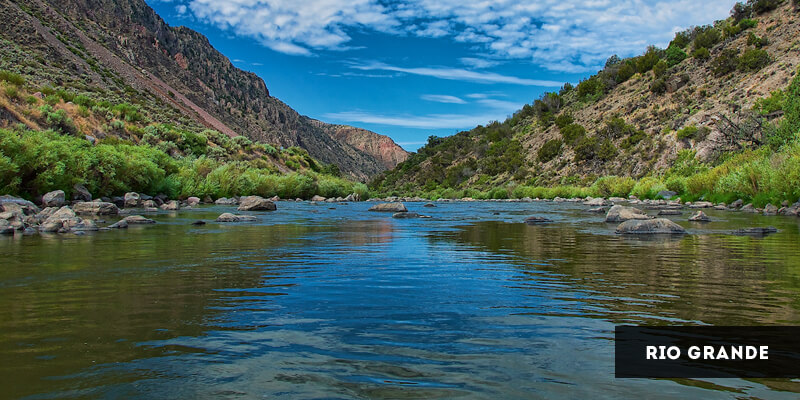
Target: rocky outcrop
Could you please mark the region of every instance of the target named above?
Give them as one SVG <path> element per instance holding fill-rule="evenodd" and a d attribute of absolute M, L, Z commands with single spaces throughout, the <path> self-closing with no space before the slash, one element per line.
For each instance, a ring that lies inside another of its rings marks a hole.
<path fill-rule="evenodd" d="M 364 129 L 341 125 L 332 125 L 326 124 L 320 126 L 334 138 L 344 143 L 348 144 L 378 160 L 384 168 L 391 169 L 407 159 L 409 157 L 409 153 L 399 146 L 390 138 Z"/>
<path fill-rule="evenodd" d="M 98 229 L 94 221 L 78 217 L 72 209 L 68 206 L 64 206 L 51 214 L 40 226 L 39 230 L 42 232 L 56 232 L 63 233 L 71 231 L 96 231 Z"/>
<path fill-rule="evenodd" d="M 403 203 L 399 202 L 393 202 L 389 203 L 383 203 L 374 205 L 370 207 L 368 211 L 381 212 L 391 212 L 395 213 L 400 212 L 406 212 L 408 211 L 406 207 Z"/>
<path fill-rule="evenodd" d="M 273 201 L 265 199 L 259 196 L 248 196 L 240 199 L 240 204 L 238 208 L 239 211 L 273 211 L 277 210 L 277 206 Z"/>
<path fill-rule="evenodd" d="M 119 214 L 119 209 L 115 204 L 107 202 L 97 201 L 91 202 L 82 202 L 73 204 L 73 209 L 77 214 L 86 215 L 115 215 Z"/>
<path fill-rule="evenodd" d="M 62 190 L 52 191 L 47 193 L 43 195 L 42 200 L 42 207 L 60 207 L 66 204 L 65 196 L 65 192 Z"/>
<path fill-rule="evenodd" d="M 662 218 L 657 219 L 641 220 L 632 219 L 624 222 L 616 228 L 616 233 L 621 234 L 682 234 L 686 233 L 684 228 L 670 220 Z"/>
<path fill-rule="evenodd" d="M 614 205 L 607 213 L 605 221 L 611 223 L 618 222 L 622 222 L 630 220 L 645 220 L 653 218 L 647 215 L 641 210 L 637 208 L 618 205 Z"/>

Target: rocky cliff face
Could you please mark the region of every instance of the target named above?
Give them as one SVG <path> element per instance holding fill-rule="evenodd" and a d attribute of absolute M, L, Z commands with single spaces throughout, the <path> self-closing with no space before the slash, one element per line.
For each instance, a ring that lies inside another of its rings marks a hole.
<path fill-rule="evenodd" d="M 203 35 L 184 27 L 170 27 L 142 0 L 3 0 L 1 5 L 6 26 L 13 27 L 0 33 L 3 38 L 47 62 L 52 61 L 67 65 L 64 75 L 76 75 L 87 84 L 106 89 L 116 86 L 128 87 L 169 104 L 186 117 L 231 136 L 244 135 L 253 140 L 286 147 L 299 146 L 321 161 L 338 165 L 343 172 L 359 179 L 365 179 L 395 165 L 371 152 L 365 151 L 331 135 L 334 130 L 313 122 L 279 100 L 270 96 L 265 82 L 254 74 L 240 70 L 214 48 Z M 399 153 L 402 149 L 384 137 L 364 130 L 358 139 L 364 149 L 385 146 Z M 57 77 L 68 80 L 74 77 Z"/>
<path fill-rule="evenodd" d="M 387 169 L 391 169 L 408 158 L 409 153 L 396 144 L 392 139 L 386 136 L 377 134 L 371 131 L 346 125 L 339 125 L 327 124 L 320 121 L 313 120 L 314 124 L 322 129 L 338 141 L 348 144 L 380 161 L 383 166 Z"/>

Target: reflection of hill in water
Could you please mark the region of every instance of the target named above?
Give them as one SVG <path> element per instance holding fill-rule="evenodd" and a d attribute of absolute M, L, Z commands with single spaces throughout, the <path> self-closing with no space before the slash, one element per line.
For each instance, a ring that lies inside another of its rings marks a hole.
<path fill-rule="evenodd" d="M 800 323 L 800 279 L 800 252 L 791 236 L 776 235 L 768 238 L 753 238 L 722 235 L 704 235 L 636 237 L 592 234 L 580 231 L 578 226 L 564 224 L 543 226 L 535 226 L 487 221 L 464 227 L 458 231 L 438 234 L 433 240 L 449 240 L 497 253 L 510 253 L 525 260 L 527 265 L 534 263 L 536 269 L 559 275 L 577 290 L 586 290 L 591 293 L 583 301 L 598 305 L 604 317 L 620 322 L 633 322 L 647 319 L 649 323 L 663 323 L 650 319 L 654 316 L 666 323 L 673 319 L 722 325 L 775 324 Z M 531 281 L 536 281 L 542 275 L 530 272 Z"/>

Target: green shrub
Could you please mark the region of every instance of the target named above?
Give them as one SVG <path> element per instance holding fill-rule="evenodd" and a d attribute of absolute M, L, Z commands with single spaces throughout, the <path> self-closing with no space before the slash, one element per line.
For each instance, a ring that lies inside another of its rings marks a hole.
<path fill-rule="evenodd" d="M 703 47 L 695 49 L 692 53 L 692 57 L 701 61 L 704 61 L 709 59 L 710 57 L 710 53 L 708 49 Z"/>
<path fill-rule="evenodd" d="M 565 112 L 556 117 L 555 122 L 556 126 L 560 129 L 562 129 L 568 125 L 573 123 L 574 119 L 571 114 Z"/>
<path fill-rule="evenodd" d="M 693 44 L 694 49 L 698 49 L 703 48 L 709 49 L 718 43 L 721 39 L 721 32 L 717 29 L 711 26 L 703 26 L 695 29 L 695 36 Z"/>
<path fill-rule="evenodd" d="M 578 141 L 582 139 L 586 136 L 586 132 L 585 128 L 581 125 L 573 123 L 568 125 L 564 127 L 561 131 L 563 138 L 564 143 L 574 146 Z"/>
<path fill-rule="evenodd" d="M 626 61 L 622 63 L 619 67 L 617 71 L 616 80 L 617 83 L 621 83 L 629 80 L 632 76 L 636 74 L 636 67 L 635 63 L 630 60 L 626 60 Z"/>
<path fill-rule="evenodd" d="M 537 159 L 541 162 L 547 162 L 551 160 L 560 155 L 562 146 L 562 142 L 559 138 L 546 141 L 543 146 L 538 150 Z"/>
<path fill-rule="evenodd" d="M 746 18 L 741 20 L 738 24 L 739 26 L 742 31 L 753 28 L 757 26 L 758 20 Z"/>
<path fill-rule="evenodd" d="M 659 179 L 651 177 L 646 177 L 639 180 L 636 184 L 631 190 L 631 194 L 641 199 L 653 199 L 657 197 L 658 192 L 663 191 L 668 189 L 666 187 Z"/>
<path fill-rule="evenodd" d="M 757 71 L 763 68 L 771 62 L 771 58 L 765 50 L 759 49 L 747 49 L 738 60 L 738 68 L 743 71 Z"/>
<path fill-rule="evenodd" d="M 665 93 L 667 89 L 666 80 L 665 78 L 658 78 L 660 79 L 656 79 L 651 83 L 650 88 L 650 90 L 652 93 L 660 95 Z"/>
<path fill-rule="evenodd" d="M 55 110 L 49 105 L 44 105 L 39 108 L 39 112 L 41 113 L 41 118 L 47 126 L 64 134 L 72 134 L 77 132 L 77 130 L 71 118 L 69 118 L 65 110 Z"/>
<path fill-rule="evenodd" d="M 201 134 L 197 134 L 190 132 L 183 132 L 182 137 L 181 144 L 180 148 L 184 151 L 192 154 L 198 156 L 206 154 L 207 148 L 207 144 L 208 140 L 205 136 Z"/>
<path fill-rule="evenodd" d="M 757 48 L 761 48 L 767 45 L 768 44 L 768 40 L 765 36 L 764 38 L 760 37 L 759 37 L 752 32 L 751 31 L 748 35 L 747 44 L 751 46 L 753 46 Z"/>
<path fill-rule="evenodd" d="M 665 185 L 667 190 L 677 192 L 679 195 L 687 192 L 686 178 L 679 176 L 671 176 L 666 180 Z"/>
<path fill-rule="evenodd" d="M 689 43 L 691 43 L 691 36 L 690 32 L 686 31 L 676 33 L 674 38 L 669 44 L 668 51 L 670 47 L 674 47 L 678 49 L 682 49 L 686 48 Z"/>
<path fill-rule="evenodd" d="M 681 140 L 688 139 L 694 139 L 698 131 L 698 130 L 697 126 L 691 125 L 683 128 L 677 131 L 676 135 L 677 139 Z"/>
<path fill-rule="evenodd" d="M 784 96 L 784 92 L 781 90 L 778 90 L 771 92 L 770 96 L 756 100 L 756 101 L 752 109 L 757 112 L 762 116 L 770 114 L 779 111 L 783 110 Z"/>
<path fill-rule="evenodd" d="M 645 54 L 641 56 L 636 59 L 636 63 L 637 71 L 643 74 L 651 70 L 660 61 L 661 57 L 661 50 L 654 46 L 649 46 Z"/>
<path fill-rule="evenodd" d="M 9 85 L 4 87 L 4 92 L 7 97 L 12 100 L 16 100 L 19 96 L 18 87 Z"/>
<path fill-rule="evenodd" d="M 737 51 L 733 49 L 727 48 L 722 51 L 712 62 L 711 68 L 717 76 L 726 75 L 736 70 L 740 63 Z"/>
<path fill-rule="evenodd" d="M 633 134 L 625 139 L 620 143 L 620 147 L 627 150 L 632 148 L 647 137 L 644 131 L 638 130 Z"/>
<path fill-rule="evenodd" d="M 620 197 L 627 198 L 636 183 L 631 177 L 606 176 L 597 179 L 593 185 L 590 188 L 591 195 L 595 197 Z"/>
<path fill-rule="evenodd" d="M 755 13 L 760 14 L 776 9 L 780 4 L 782 0 L 753 0 L 748 1 L 748 5 L 750 5 Z"/>
<path fill-rule="evenodd" d="M 599 149 L 599 140 L 594 136 L 592 137 L 583 137 L 576 142 L 574 146 L 574 161 L 579 162 L 579 161 L 590 160 L 595 158 Z"/>
<path fill-rule="evenodd" d="M 25 100 L 27 104 L 31 106 L 37 104 L 38 102 L 38 98 L 34 96 L 30 95 L 32 96 L 27 96 Z"/>
<path fill-rule="evenodd" d="M 577 91 L 578 95 L 581 99 L 585 99 L 589 97 L 598 96 L 602 95 L 604 91 L 604 86 L 596 76 L 589 77 L 590 78 L 580 82 L 577 86 Z"/>
<path fill-rule="evenodd" d="M 667 66 L 670 67 L 674 66 L 678 64 L 687 58 L 687 54 L 682 48 L 675 45 L 672 45 L 666 49 L 666 58 Z"/>
<path fill-rule="evenodd" d="M 613 159 L 618 154 L 618 150 L 610 139 L 604 139 L 600 144 L 597 153 L 597 158 L 604 161 L 609 161 Z"/>
<path fill-rule="evenodd" d="M 663 78 L 666 73 L 668 66 L 666 61 L 664 60 L 659 60 L 653 67 L 653 72 L 655 77 L 658 78 Z"/>
<path fill-rule="evenodd" d="M 22 75 L 8 71 L 4 70 L 0 70 L 0 80 L 17 86 L 21 86 L 25 84 L 25 79 Z"/>

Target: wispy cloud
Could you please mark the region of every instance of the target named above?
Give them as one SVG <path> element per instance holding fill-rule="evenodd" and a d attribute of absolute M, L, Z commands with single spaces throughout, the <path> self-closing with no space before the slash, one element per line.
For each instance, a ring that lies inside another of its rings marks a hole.
<path fill-rule="evenodd" d="M 484 124 L 494 119 L 497 119 L 497 115 L 491 114 L 484 114 L 480 115 L 472 114 L 432 114 L 420 116 L 410 115 L 388 115 L 376 114 L 354 111 L 349 112 L 331 113 L 323 115 L 325 119 L 331 120 L 393 126 L 422 129 L 465 129 L 474 127 L 480 124 Z"/>
<path fill-rule="evenodd" d="M 441 103 L 458 104 L 466 104 L 466 101 L 458 97 L 449 95 L 435 95 L 429 94 L 427 95 L 421 95 L 421 99 L 428 101 Z"/>
<path fill-rule="evenodd" d="M 360 65 L 352 65 L 351 68 L 362 70 L 376 70 L 391 71 L 450 80 L 468 81 L 487 84 L 494 83 L 500 83 L 520 85 L 548 87 L 560 87 L 563 83 L 555 81 L 530 79 L 511 76 L 490 72 L 480 72 L 463 69 L 442 67 L 437 68 L 429 67 L 399 67 L 377 62 L 373 63 Z"/>
<path fill-rule="evenodd" d="M 252 37 L 276 51 L 298 55 L 310 55 L 319 50 L 345 50 L 352 39 L 348 32 L 361 31 L 432 38 L 441 38 L 472 45 L 478 53 L 486 53 L 494 60 L 525 59 L 554 70 L 572 72 L 586 71 L 601 65 L 609 54 L 616 53 L 625 56 L 640 52 L 649 44 L 665 44 L 676 30 L 693 25 L 705 24 L 727 15 L 735 0 L 698 1 L 694 0 L 543 0 L 524 2 L 516 0 L 407 0 L 386 2 L 381 0 L 304 0 L 301 8 L 294 0 L 188 0 L 188 10 L 199 19 L 239 35 Z M 460 61 L 471 68 L 488 68 L 492 62 L 488 59 L 468 57 Z"/>

